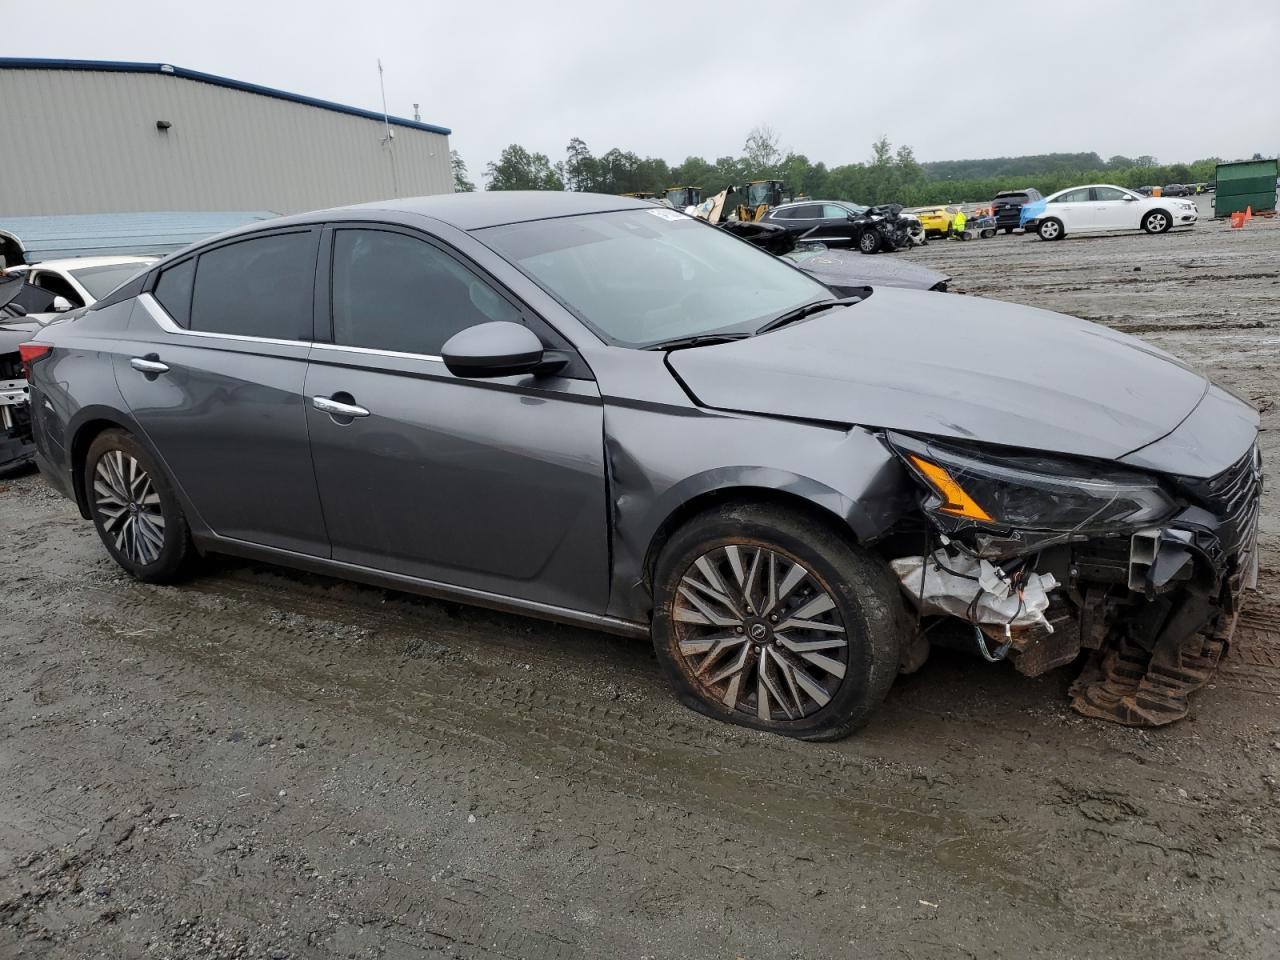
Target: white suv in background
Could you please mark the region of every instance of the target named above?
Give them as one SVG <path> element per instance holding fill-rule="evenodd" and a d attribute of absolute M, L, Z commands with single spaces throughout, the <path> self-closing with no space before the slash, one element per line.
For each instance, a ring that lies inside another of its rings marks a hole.
<path fill-rule="evenodd" d="M 1133 191 L 1113 185 L 1095 184 L 1064 189 L 1046 198 L 1043 210 L 1025 225 L 1028 232 L 1035 231 L 1042 240 L 1056 240 L 1068 234 L 1103 232 L 1140 229 L 1152 234 L 1163 233 L 1175 227 L 1191 227 L 1198 219 L 1198 210 L 1194 200 L 1175 197 L 1145 197 Z"/>
<path fill-rule="evenodd" d="M 7 268 L 8 275 L 24 275 L 26 282 L 48 291 L 64 302 L 54 301 L 54 312 L 60 312 L 92 304 L 118 286 L 156 262 L 158 258 L 145 256 L 103 256 L 99 257 L 82 257 L 45 261 Z"/>

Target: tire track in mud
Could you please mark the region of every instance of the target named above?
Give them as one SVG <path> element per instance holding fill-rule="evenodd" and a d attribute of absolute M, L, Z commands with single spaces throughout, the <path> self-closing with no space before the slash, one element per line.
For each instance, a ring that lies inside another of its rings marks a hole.
<path fill-rule="evenodd" d="M 1062 838 L 1046 838 L 999 819 L 988 829 L 948 810 L 957 801 L 944 790 L 920 795 L 903 785 L 904 771 L 862 766 L 843 757 L 793 755 L 753 743 L 750 756 L 727 727 L 664 717 L 658 723 L 626 705 L 588 703 L 540 690 L 535 683 L 491 677 L 486 667 L 452 651 L 477 625 L 465 623 L 430 632 L 431 655 L 408 659 L 403 613 L 372 611 L 357 603 L 292 593 L 282 586 L 219 582 L 216 576 L 194 592 L 126 585 L 123 604 L 116 588 L 100 588 L 80 617 L 85 625 L 135 647 L 185 658 L 219 674 L 322 709 L 327 717 L 359 716 L 429 742 L 518 755 L 519 763 L 632 796 L 641 796 L 766 832 L 777 845 L 804 845 L 814 836 L 843 835 L 842 852 L 897 865 L 907 860 L 960 875 L 982 875 L 987 888 L 1016 903 L 1057 907 L 1060 896 L 1049 873 L 1028 884 L 1027 862 L 1052 863 L 1069 876 L 1073 858 L 1056 851 Z M 1107 804 L 1097 791 L 1078 796 L 1066 790 L 1054 801 L 1092 821 L 1083 836 L 1100 853 L 1121 843 L 1196 860 L 1205 850 L 1180 850 L 1160 840 L 1167 826 L 1135 816 L 1104 818 L 1088 810 Z M 208 609 L 205 590 L 237 596 L 235 641 L 202 626 L 200 614 Z M 1125 884 L 1104 882 L 1072 904 L 1075 917 L 1113 925 L 1117 919 L 1104 906 Z M 777 876 L 777 864 L 748 857 L 732 871 L 753 877 Z M 342 740 L 341 722 L 322 721 L 312 735 Z M 1168 913 L 1167 930 L 1193 932 L 1197 922 Z M 449 676 L 410 672 L 425 665 L 454 667 Z M 772 799 L 763 810 L 757 798 L 762 788 Z M 624 734 L 644 729 L 642 741 Z M 394 679 L 396 694 L 388 696 L 388 679 Z M 778 754 L 781 764 L 768 763 L 768 754 Z M 373 770 L 377 777 L 392 776 L 391 770 Z M 860 824 L 851 842 L 848 824 Z M 808 860 L 823 852 L 807 849 Z"/>

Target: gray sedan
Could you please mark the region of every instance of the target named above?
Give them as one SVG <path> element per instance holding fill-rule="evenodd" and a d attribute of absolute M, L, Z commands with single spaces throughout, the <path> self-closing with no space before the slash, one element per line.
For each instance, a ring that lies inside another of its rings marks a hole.
<path fill-rule="evenodd" d="M 629 199 L 582 194 L 481 193 L 378 203 L 261 222 L 175 254 L 91 307 L 50 324 L 23 346 L 40 469 L 95 525 L 109 554 L 131 575 L 151 583 L 179 579 L 198 553 L 224 553 L 651 639 L 661 663 L 685 703 L 714 717 L 807 739 L 841 737 L 869 717 L 899 672 L 920 668 L 934 638 L 1034 675 L 1079 658 L 1088 662 L 1071 695 L 1079 711 L 1128 723 L 1165 723 L 1186 713 L 1186 696 L 1211 676 L 1243 592 L 1252 584 L 1259 485 L 1255 410 L 1150 345 L 1083 321 L 1007 303 L 877 286 L 843 297 L 789 264 L 684 214 Z"/>

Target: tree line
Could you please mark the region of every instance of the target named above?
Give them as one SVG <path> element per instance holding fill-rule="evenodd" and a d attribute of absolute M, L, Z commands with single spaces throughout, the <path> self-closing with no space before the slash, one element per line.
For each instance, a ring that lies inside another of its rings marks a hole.
<path fill-rule="evenodd" d="M 580 137 L 571 138 L 561 161 L 512 143 L 486 169 L 484 176 L 486 190 L 570 190 L 614 194 L 644 192 L 660 195 L 671 186 L 687 185 L 701 187 L 706 198 L 729 186 L 762 179 L 781 179 L 791 195 L 844 200 L 867 204 L 895 202 L 913 206 L 937 203 L 987 202 L 999 191 L 1032 187 L 1046 195 L 1069 186 L 1101 180 L 1127 187 L 1211 181 L 1219 158 L 1207 158 L 1190 163 L 1159 164 L 1153 156 L 1101 158 L 1097 153 L 1063 153 L 970 160 L 918 162 L 910 145 L 894 148 L 886 136 L 873 143 L 868 160 L 830 167 L 793 151 L 782 151 L 776 133 L 767 126 L 754 128 L 747 136 L 740 156 L 724 156 L 712 161 L 691 155 L 678 165 L 614 147 L 597 156 Z M 462 158 L 453 151 L 455 190 L 475 190 Z"/>

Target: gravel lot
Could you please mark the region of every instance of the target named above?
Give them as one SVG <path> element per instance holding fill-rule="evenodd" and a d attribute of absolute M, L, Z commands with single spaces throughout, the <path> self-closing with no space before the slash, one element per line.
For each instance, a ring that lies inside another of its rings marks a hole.
<path fill-rule="evenodd" d="M 210 560 L 202 576 L 180 589 L 144 586 L 122 578 L 75 509 L 31 474 L 0 482 L 0 785 L 0 957 L 746 958 L 1251 958 L 1280 956 L 1280 510 L 1273 484 L 1263 510 L 1263 582 L 1216 682 L 1197 696 L 1187 721 L 1145 732 L 1078 718 L 1065 703 L 1072 667 L 1036 680 L 963 656 L 938 653 L 919 675 L 902 679 L 865 732 L 837 745 L 800 744 L 710 722 L 675 704 L 646 645 L 228 560 Z M 1280 221 L 1255 220 L 1242 232 L 1208 220 L 1189 233 L 1043 242 L 1019 235 L 974 242 L 935 242 L 908 255 L 953 273 L 958 290 L 1071 312 L 1144 337 L 1191 360 L 1262 407 L 1269 475 L 1280 475 L 1275 403 L 1280 387 Z"/>

